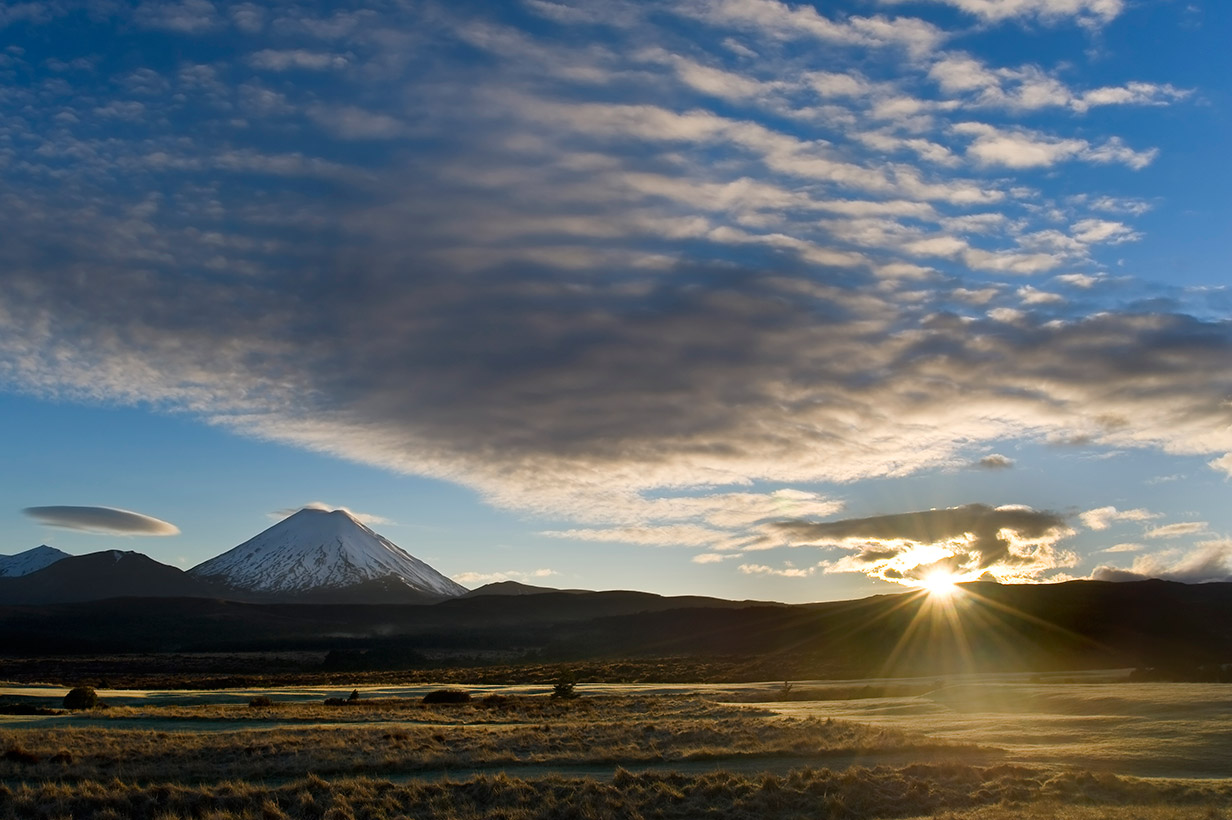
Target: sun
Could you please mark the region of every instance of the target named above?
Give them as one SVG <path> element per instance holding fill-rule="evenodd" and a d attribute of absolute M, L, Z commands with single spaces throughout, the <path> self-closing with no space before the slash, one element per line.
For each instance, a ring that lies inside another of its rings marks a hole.
<path fill-rule="evenodd" d="M 956 591 L 956 583 L 955 576 L 945 571 L 934 571 L 920 581 L 920 585 L 930 597 L 941 598 L 950 598 Z"/>

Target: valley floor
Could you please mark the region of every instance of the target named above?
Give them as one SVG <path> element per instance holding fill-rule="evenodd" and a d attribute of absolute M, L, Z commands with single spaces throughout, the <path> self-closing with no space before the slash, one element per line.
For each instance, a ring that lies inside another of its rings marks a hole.
<path fill-rule="evenodd" d="M 1106 757 L 1081 766 L 1087 754 L 1107 743 L 1109 727 L 1123 724 L 1126 747 L 1143 741 L 1129 736 L 1153 725 L 1150 743 L 1161 744 L 1168 725 L 1179 736 L 1206 718 L 1214 722 L 1203 748 L 1186 751 L 1222 762 L 1228 752 L 1223 692 L 1131 684 L 1037 684 L 990 681 L 923 691 L 914 684 L 883 692 L 840 687 L 791 700 L 737 704 L 720 700 L 768 700 L 777 692 L 773 686 L 702 689 L 579 687 L 579 698 L 551 698 L 541 689 L 487 687 L 466 703 L 429 705 L 403 691 L 365 689 L 356 700 L 328 705 L 306 690 L 270 690 L 252 704 L 221 693 L 115 697 L 110 708 L 58 716 L 0 717 L 0 818 L 274 819 L 499 818 L 908 818 L 1093 820 L 1107 817 L 1167 820 L 1226 817 L 1232 808 L 1232 772 L 1208 767 L 1204 779 L 1133 777 Z M 54 704 L 64 690 L 8 687 L 30 703 Z M 1037 722 L 1035 752 L 1023 753 L 1022 719 L 1029 710 Z M 1060 717 L 1070 733 L 1045 737 L 1044 709 Z M 1117 711 L 1148 720 L 1117 723 Z"/>

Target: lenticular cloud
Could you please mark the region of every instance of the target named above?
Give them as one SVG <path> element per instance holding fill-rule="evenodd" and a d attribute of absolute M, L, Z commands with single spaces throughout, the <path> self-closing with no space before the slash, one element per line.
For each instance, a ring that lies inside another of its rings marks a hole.
<path fill-rule="evenodd" d="M 48 526 L 104 534 L 163 536 L 179 535 L 180 531 L 176 526 L 168 522 L 136 512 L 107 507 L 77 506 L 40 506 L 23 509 L 25 514 Z"/>

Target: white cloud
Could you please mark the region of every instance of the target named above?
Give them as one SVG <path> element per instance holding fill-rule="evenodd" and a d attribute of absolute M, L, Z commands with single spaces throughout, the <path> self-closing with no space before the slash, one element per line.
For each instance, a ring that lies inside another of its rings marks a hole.
<path fill-rule="evenodd" d="M 341 510 L 362 523 L 369 526 L 392 525 L 394 521 L 383 516 L 359 512 L 344 506 L 328 504 L 320 501 L 313 501 L 298 507 L 284 508 L 271 513 L 270 517 L 277 520 L 281 520 L 301 510 L 306 509 L 329 511 Z"/>
<path fill-rule="evenodd" d="M 1143 534 L 1145 538 L 1154 539 L 1172 539 L 1205 532 L 1208 526 L 1207 522 L 1182 522 L 1167 525 L 1163 525 L 1146 530 Z"/>
<path fill-rule="evenodd" d="M 788 565 L 777 568 L 760 564 L 742 564 L 737 568 L 741 573 L 752 575 L 765 575 L 792 578 L 805 578 L 813 576 L 821 565 L 798 568 Z"/>
<path fill-rule="evenodd" d="M 561 573 L 549 568 L 540 568 L 535 570 L 525 571 L 514 570 L 495 572 L 476 572 L 472 571 L 464 572 L 452 576 L 452 580 L 467 587 L 472 589 L 489 584 L 510 581 L 535 585 L 540 585 L 545 581 Z"/>
<path fill-rule="evenodd" d="M 727 560 L 741 557 L 741 553 L 731 552 L 727 553 L 701 553 L 693 556 L 691 560 L 693 563 L 704 564 L 720 563 Z"/>
<path fill-rule="evenodd" d="M 1082 512 L 1079 517 L 1083 524 L 1091 530 L 1105 530 L 1114 523 L 1122 521 L 1141 522 L 1156 518 L 1160 515 L 1141 508 L 1126 510 L 1119 510 L 1114 506 L 1106 506 Z"/>
<path fill-rule="evenodd" d="M 1013 19 L 1033 19 L 1048 23 L 1058 23 L 1067 19 L 1089 26 L 1103 25 L 1116 18 L 1124 9 L 1124 0 L 931 0 L 931 2 L 948 5 L 989 22 L 1000 22 Z M 916 1 L 912 0 L 880 0 L 883 4 L 894 5 Z"/>
<path fill-rule="evenodd" d="M 1222 472 L 1232 478 L 1232 451 L 1209 461 L 1208 465 L 1212 468 Z"/>
<path fill-rule="evenodd" d="M 753 29 L 775 38 L 792 39 L 811 38 L 840 45 L 874 47 L 902 46 L 914 54 L 922 54 L 937 47 L 944 38 L 943 32 L 925 21 L 913 18 L 896 18 L 851 16 L 841 21 L 832 20 L 818 13 L 814 7 L 806 5 L 792 5 L 774 0 L 720 0 L 711 4 L 677 4 L 676 12 L 699 17 L 713 24 L 730 25 Z"/>

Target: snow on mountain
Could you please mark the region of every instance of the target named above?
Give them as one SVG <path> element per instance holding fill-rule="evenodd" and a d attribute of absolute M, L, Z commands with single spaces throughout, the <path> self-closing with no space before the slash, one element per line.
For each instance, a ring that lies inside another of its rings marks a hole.
<path fill-rule="evenodd" d="M 305 508 L 240 545 L 191 569 L 190 574 L 200 578 L 223 583 L 233 588 L 258 593 L 305 594 L 321 590 L 336 589 L 393 577 L 413 589 L 434 595 L 449 597 L 465 594 L 467 590 L 367 527 L 343 510 L 330 511 Z"/>
<path fill-rule="evenodd" d="M 64 558 L 70 557 L 66 552 L 44 545 L 39 546 L 13 555 L 0 555 L 0 577 L 17 577 L 26 575 L 44 568 Z"/>

